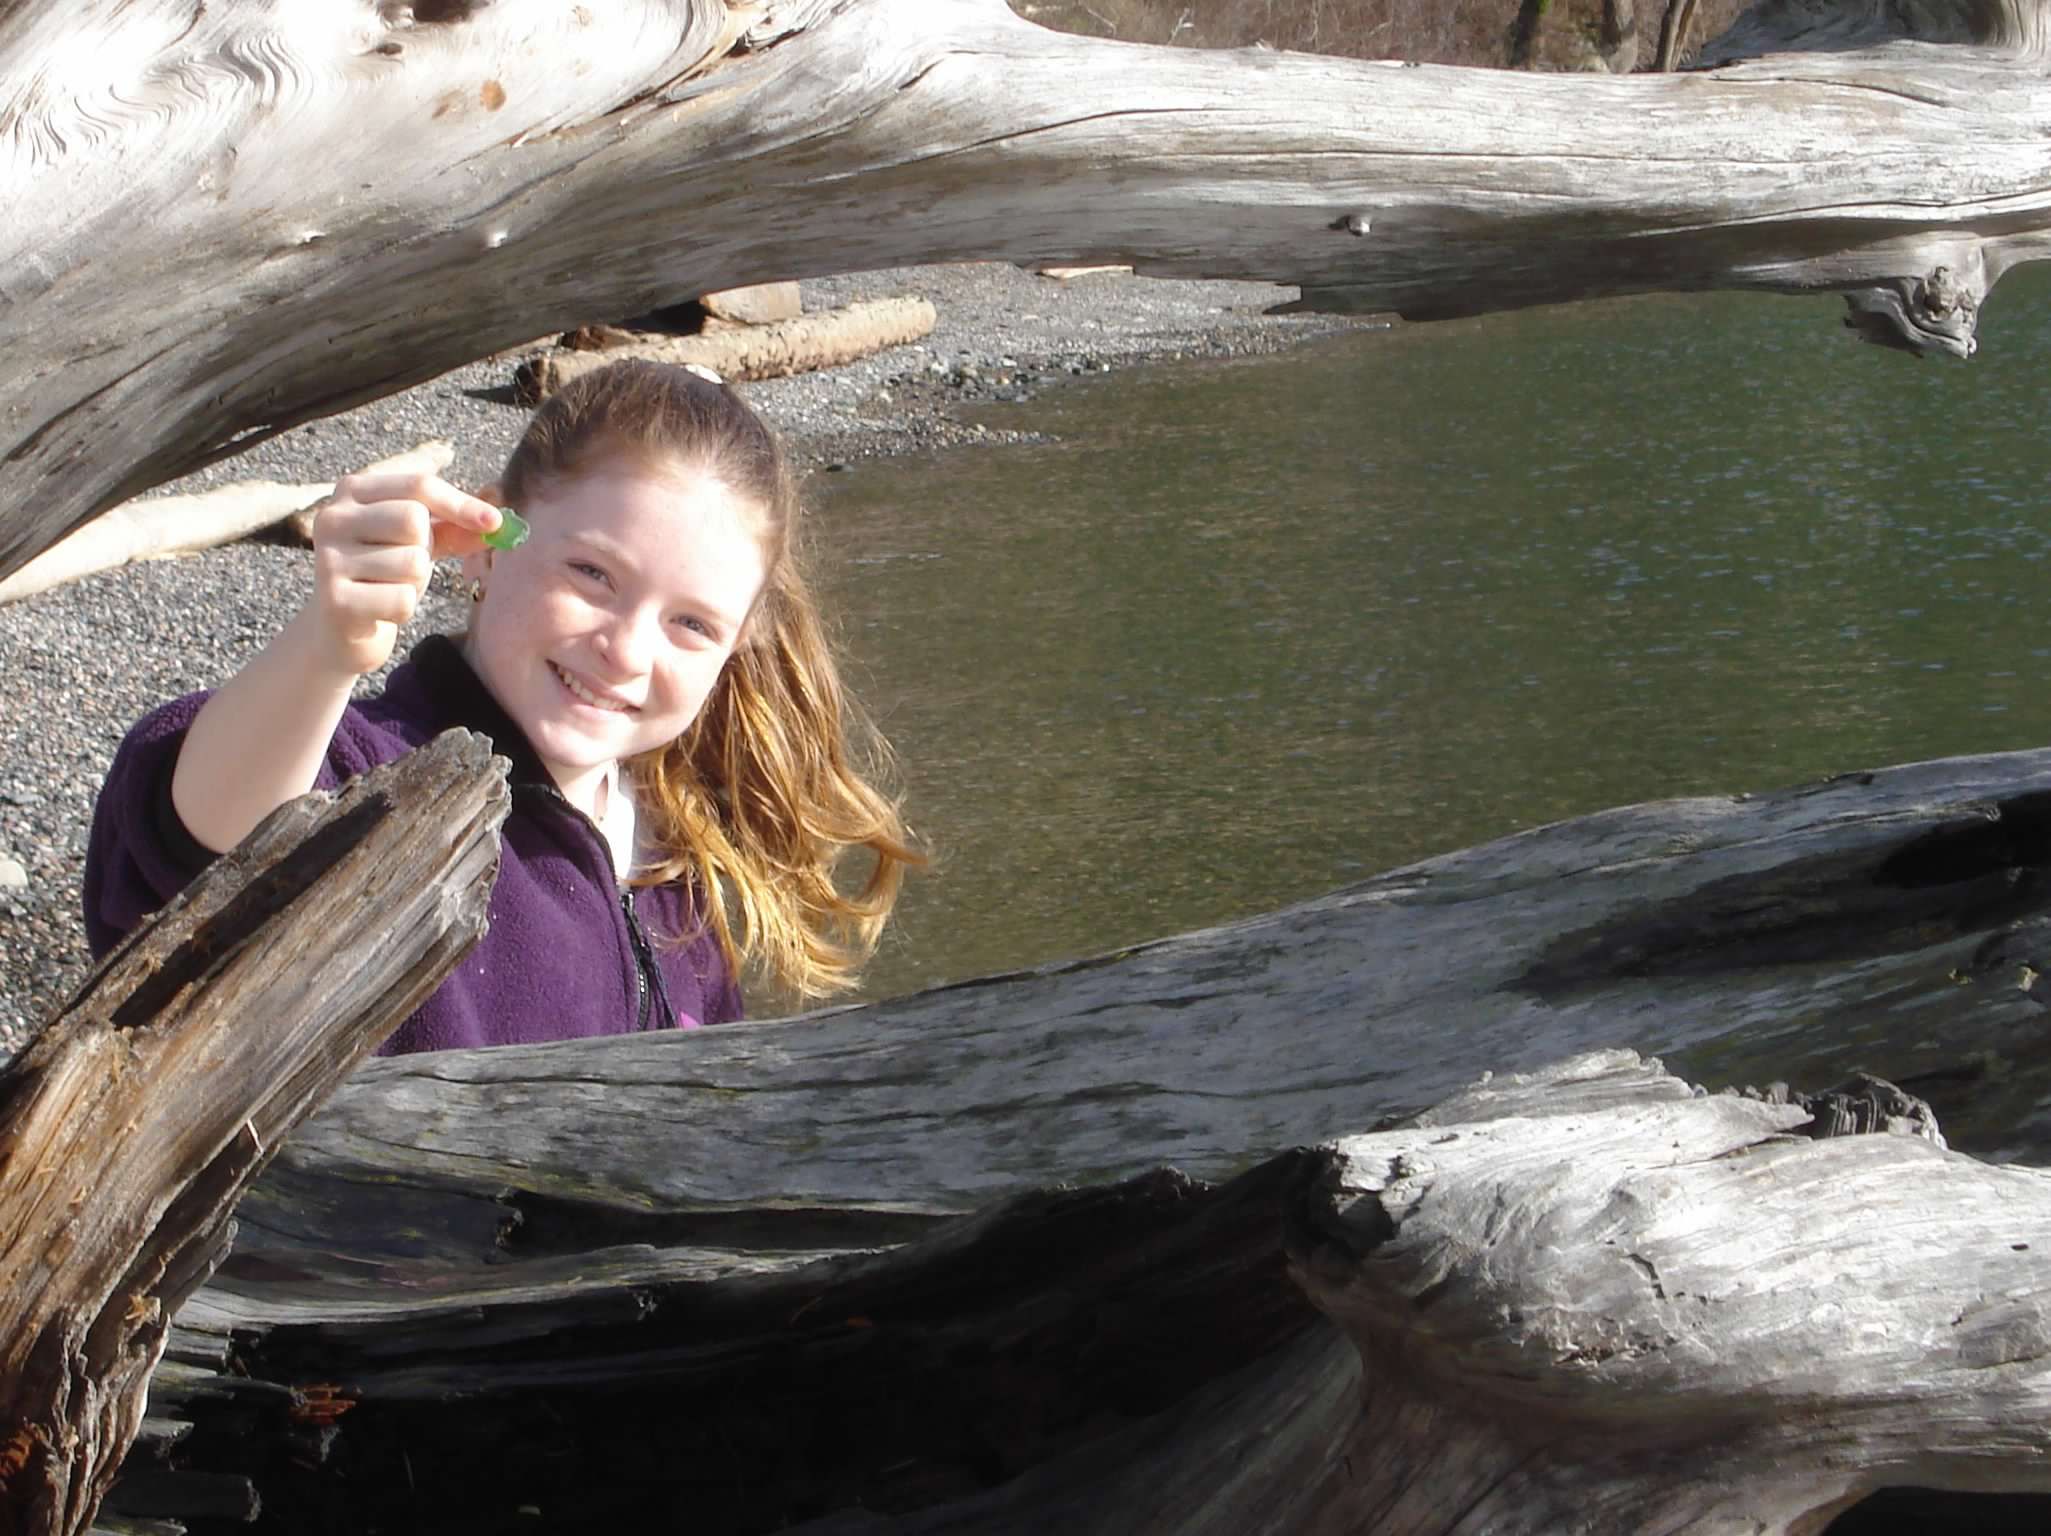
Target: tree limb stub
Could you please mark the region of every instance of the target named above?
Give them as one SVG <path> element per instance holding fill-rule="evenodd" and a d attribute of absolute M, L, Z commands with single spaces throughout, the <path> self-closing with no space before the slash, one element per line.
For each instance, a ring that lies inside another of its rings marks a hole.
<path fill-rule="evenodd" d="M 665 1242 L 623 1210 L 574 1230 L 540 1203 L 535 1220 L 409 1255 L 414 1211 L 326 1231 L 326 1267 L 280 1235 L 289 1203 L 270 1203 L 181 1324 L 234 1342 L 212 1398 L 192 1372 L 165 1386 L 159 1410 L 192 1419 L 199 1477 L 250 1476 L 272 1450 L 296 1453 L 307 1475 L 261 1489 L 268 1509 L 362 1528 L 404 1518 L 455 1531 L 505 1528 L 524 1509 L 552 1530 L 604 1530 L 674 1512 L 707 1531 L 1195 1533 L 1481 1532 L 1815 1531 L 1822 1515 L 1894 1481 L 1944 1488 L 2051 1492 L 2051 1292 L 2040 1257 L 2051 1236 L 2051 1174 L 1983 1165 L 1911 1134 L 1804 1138 L 1801 1107 L 1700 1093 L 1629 1052 L 1607 1051 L 1481 1082 L 1404 1126 L 1275 1156 L 1214 1185 L 1160 1169 L 1102 1187 L 1019 1192 L 965 1218 L 915 1227 L 850 1202 L 834 1239 L 789 1247 L 773 1223 L 675 1226 Z M 359 1264 L 387 1272 L 381 1295 L 326 1284 Z M 414 1179 L 396 1149 L 380 1167 L 391 1189 Z M 577 1115 L 596 1125 L 611 1107 L 587 1094 Z M 232 1413 L 241 1439 L 199 1433 Z M 524 1139 L 502 1115 L 500 1152 Z"/>
<path fill-rule="evenodd" d="M 145 1386 L 164 1348 L 170 1318 L 227 1251 L 237 1200 L 283 1139 L 407 1016 L 482 934 L 507 799 L 503 773 L 483 738 L 456 732 L 330 796 L 309 795 L 280 809 L 112 955 L 64 1010 L 0 1075 L 0 1436 L 0 1531 L 65 1534 L 85 1529 L 142 1420 Z"/>
<path fill-rule="evenodd" d="M 329 11 L 277 34 L 252 0 L 188 9 L 161 4 L 87 12 L 37 0 L 0 31 L 0 78 L 28 83 L 0 106 L 0 174 L 11 216 L 1 236 L 0 576 L 112 503 L 295 423 L 372 399 L 533 335 L 746 283 L 929 260 L 1129 262 L 1154 275 L 1243 276 L 1301 285 L 1307 305 L 1440 317 L 1623 292 L 1723 287 L 1846 293 L 1908 345 L 1965 355 L 1981 299 L 2009 264 L 2045 254 L 2051 202 L 2042 0 L 1951 7 L 2001 24 L 1952 30 L 1983 41 L 1878 46 L 1828 53 L 1790 23 L 1769 34 L 1808 50 L 1672 76 L 1566 78 L 1246 52 L 1149 49 L 1052 34 L 1012 16 L 999 0 L 796 0 L 769 15 L 702 2 L 566 8 L 512 0 L 417 24 L 391 8 Z"/>

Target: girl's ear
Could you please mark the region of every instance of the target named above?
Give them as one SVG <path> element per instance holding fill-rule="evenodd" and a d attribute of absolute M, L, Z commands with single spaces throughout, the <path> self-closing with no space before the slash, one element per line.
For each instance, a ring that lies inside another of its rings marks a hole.
<path fill-rule="evenodd" d="M 460 563 L 465 578 L 471 582 L 488 584 L 494 551 L 487 546 L 474 553 L 463 557 Z M 499 482 L 494 481 L 477 489 L 473 494 L 497 507 L 503 508 L 508 505 Z"/>

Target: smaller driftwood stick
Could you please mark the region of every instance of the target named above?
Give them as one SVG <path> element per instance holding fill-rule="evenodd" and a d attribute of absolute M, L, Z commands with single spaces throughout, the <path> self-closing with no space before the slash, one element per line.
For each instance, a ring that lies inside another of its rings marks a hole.
<path fill-rule="evenodd" d="M 137 561 L 195 552 L 227 543 L 283 523 L 303 542 L 309 540 L 312 515 L 335 488 L 332 482 L 294 484 L 265 481 L 240 481 L 199 493 L 135 499 L 116 507 L 63 540 L 0 583 L 0 604 L 13 602 L 94 573 Z M 453 459 L 453 445 L 444 440 L 430 440 L 366 467 L 373 472 L 439 472 Z"/>
<path fill-rule="evenodd" d="M 527 403 L 540 401 L 576 375 L 629 356 L 708 368 L 730 381 L 774 378 L 846 363 L 892 346 L 908 344 L 930 333 L 938 318 L 931 302 L 917 296 L 860 302 L 767 325 L 734 327 L 688 337 L 625 332 L 633 339 L 601 350 L 557 349 L 526 360 L 516 367 L 514 392 Z"/>
<path fill-rule="evenodd" d="M 145 1392 L 179 1305 L 212 1273 L 232 1238 L 234 1206 L 285 1135 L 391 1032 L 481 937 L 508 797 L 502 769 L 482 737 L 458 731 L 330 796 L 314 794 L 285 805 L 125 943 L 0 1076 L 0 1534 L 82 1532 L 91 1522 L 143 1419 Z"/>

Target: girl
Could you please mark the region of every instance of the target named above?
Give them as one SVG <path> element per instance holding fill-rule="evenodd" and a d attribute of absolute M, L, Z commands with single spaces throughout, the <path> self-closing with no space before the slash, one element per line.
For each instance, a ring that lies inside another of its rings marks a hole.
<path fill-rule="evenodd" d="M 316 518 L 314 593 L 278 636 L 223 688 L 166 704 L 136 726 L 121 745 L 96 805 L 85 879 L 87 935 L 97 956 L 289 798 L 336 785 L 460 725 L 484 732 L 511 763 L 512 800 L 485 940 L 382 1048 L 385 1054 L 713 1024 L 741 1017 L 737 973 L 752 962 L 801 999 L 847 988 L 889 913 L 905 866 L 920 862 L 893 807 L 849 760 L 841 686 L 793 547 L 798 504 L 787 462 L 767 428 L 728 388 L 680 368 L 630 361 L 582 376 L 540 407 L 497 483 L 472 496 L 433 476 L 349 476 Z M 372 699 L 351 703 L 356 679 L 384 665 L 441 555 L 461 556 L 474 606 L 467 634 L 423 639 Z M 832 877 L 839 854 L 857 844 L 875 856 L 859 892 L 845 895 Z M 510 551 L 485 545 L 508 505 L 524 514 L 532 536 Z"/>

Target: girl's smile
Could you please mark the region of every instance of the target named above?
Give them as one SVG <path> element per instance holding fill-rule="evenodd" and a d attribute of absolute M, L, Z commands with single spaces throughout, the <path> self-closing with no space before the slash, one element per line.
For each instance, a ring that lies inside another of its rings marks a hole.
<path fill-rule="evenodd" d="M 601 695 L 559 664 L 550 662 L 559 679 L 570 693 L 585 705 L 607 712 L 632 712 L 637 707 L 610 694 Z"/>

